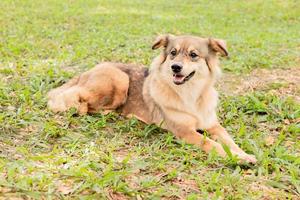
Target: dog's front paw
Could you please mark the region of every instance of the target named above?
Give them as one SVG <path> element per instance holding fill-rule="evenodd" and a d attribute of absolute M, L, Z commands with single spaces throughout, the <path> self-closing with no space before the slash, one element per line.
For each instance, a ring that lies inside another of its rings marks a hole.
<path fill-rule="evenodd" d="M 246 154 L 240 155 L 239 156 L 241 162 L 252 163 L 253 164 L 257 163 L 257 160 L 255 156 L 253 155 L 248 154 L 244 153 Z"/>

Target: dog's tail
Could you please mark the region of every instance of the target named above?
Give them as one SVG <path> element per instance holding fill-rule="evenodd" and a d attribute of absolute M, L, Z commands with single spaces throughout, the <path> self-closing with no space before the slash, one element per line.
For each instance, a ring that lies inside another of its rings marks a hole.
<path fill-rule="evenodd" d="M 65 111 L 69 109 L 69 105 L 72 104 L 75 108 L 79 109 L 80 104 L 79 93 L 79 88 L 77 87 L 76 86 L 79 81 L 80 76 L 75 76 L 70 80 L 66 83 L 59 87 L 51 90 L 47 95 L 48 99 L 48 108 L 54 112 L 61 112 Z M 66 102 L 66 98 L 72 100 L 72 102 Z"/>

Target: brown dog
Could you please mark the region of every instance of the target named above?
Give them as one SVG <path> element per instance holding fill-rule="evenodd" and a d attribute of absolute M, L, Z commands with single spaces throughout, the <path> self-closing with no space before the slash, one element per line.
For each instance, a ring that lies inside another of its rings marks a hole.
<path fill-rule="evenodd" d="M 214 88 L 215 81 L 220 73 L 220 69 L 218 65 L 218 55 L 227 56 L 228 54 L 226 46 L 223 40 L 190 36 L 184 36 L 162 35 L 153 44 L 152 49 L 157 49 L 162 47 L 162 51 L 160 55 L 154 59 L 149 70 L 144 67 L 130 65 L 118 63 L 103 63 L 98 65 L 92 69 L 72 79 L 62 86 L 49 92 L 48 97 L 49 98 L 48 105 L 50 109 L 56 112 L 65 111 L 72 107 L 76 108 L 80 114 L 93 113 L 103 111 L 117 110 L 126 116 L 134 116 L 147 124 L 154 123 L 160 125 L 188 143 L 197 145 L 206 152 L 216 149 L 219 155 L 227 156 L 221 144 L 227 145 L 233 154 L 238 156 L 242 161 L 256 163 L 255 157 L 246 153 L 236 145 L 224 128 L 218 122 L 215 109 L 216 110 L 218 94 Z M 198 129 L 206 130 L 210 134 L 212 139 L 210 139 L 197 132 Z"/>

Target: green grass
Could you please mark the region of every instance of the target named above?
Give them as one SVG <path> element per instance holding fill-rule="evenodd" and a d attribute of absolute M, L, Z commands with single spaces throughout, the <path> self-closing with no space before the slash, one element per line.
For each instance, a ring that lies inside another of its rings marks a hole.
<path fill-rule="evenodd" d="M 99 115 L 76 116 L 74 110 L 58 115 L 53 114 L 47 109 L 45 95 L 50 89 L 62 84 L 76 73 L 83 71 L 101 61 L 116 61 L 140 63 L 148 65 L 157 53 L 150 50 L 151 42 L 158 33 L 188 34 L 217 37 L 227 40 L 231 57 L 222 61 L 223 69 L 236 73 L 248 73 L 255 68 L 269 68 L 271 73 L 273 68 L 299 67 L 300 9 L 298 1 L 188 1 L 184 3 L 180 1 L 49 1 L 13 1 L 5 0 L 0 2 L 0 194 L 4 197 L 31 197 L 37 199 L 45 198 L 52 199 L 66 198 L 99 199 L 104 198 L 154 199 L 171 198 L 202 199 L 260 199 L 268 197 L 272 199 L 300 199 L 300 193 L 300 141 L 300 105 L 291 98 L 277 97 L 267 89 L 263 91 L 247 92 L 240 96 L 221 95 L 219 110 L 220 119 L 239 145 L 248 152 L 256 155 L 259 162 L 254 166 L 239 166 L 234 159 L 221 159 L 214 153 L 207 155 L 195 147 L 175 139 L 172 134 L 164 131 L 153 125 L 145 125 L 135 119 L 125 119 L 114 113 L 104 116 Z M 276 90 L 282 86 L 277 84 L 269 89 Z"/>

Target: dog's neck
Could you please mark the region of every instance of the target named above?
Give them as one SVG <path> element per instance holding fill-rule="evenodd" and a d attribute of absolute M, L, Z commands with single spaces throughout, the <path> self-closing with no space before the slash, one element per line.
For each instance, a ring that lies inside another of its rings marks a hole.
<path fill-rule="evenodd" d="M 205 95 L 207 90 L 209 90 L 213 88 L 214 82 L 212 79 L 200 79 L 198 80 L 191 80 L 181 85 L 175 85 L 173 82 L 169 84 L 174 91 L 183 98 L 187 101 L 191 100 L 192 101 L 197 101 L 201 96 Z"/>

